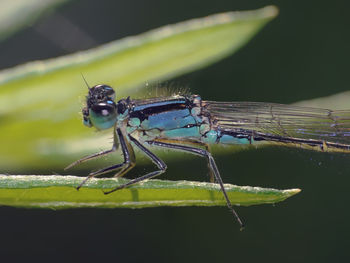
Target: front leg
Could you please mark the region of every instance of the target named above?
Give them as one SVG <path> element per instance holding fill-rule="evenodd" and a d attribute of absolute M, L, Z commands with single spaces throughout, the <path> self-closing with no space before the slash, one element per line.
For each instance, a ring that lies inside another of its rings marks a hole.
<path fill-rule="evenodd" d="M 85 162 L 107 155 L 117 150 L 118 146 L 118 136 L 116 130 L 114 132 L 114 139 L 112 148 L 110 150 L 106 150 L 95 153 L 84 157 L 72 163 L 63 169 L 66 170 L 67 170 L 75 166 Z"/>
<path fill-rule="evenodd" d="M 119 127 L 115 131 L 115 139 L 118 138 L 122 151 L 124 159 L 122 163 L 110 166 L 90 173 L 77 188 L 78 191 L 90 178 L 107 173 L 120 169 L 121 169 L 114 177 L 118 177 L 123 175 L 130 170 L 135 166 L 136 160 L 134 152 L 132 147 L 128 141 L 126 139 L 123 133 Z"/>
<path fill-rule="evenodd" d="M 107 155 L 115 151 L 116 149 L 117 148 L 113 145 L 112 149 L 98 152 L 84 157 L 72 163 L 63 169 L 65 170 L 65 171 L 77 165 L 90 160 L 101 157 L 105 155 Z"/>

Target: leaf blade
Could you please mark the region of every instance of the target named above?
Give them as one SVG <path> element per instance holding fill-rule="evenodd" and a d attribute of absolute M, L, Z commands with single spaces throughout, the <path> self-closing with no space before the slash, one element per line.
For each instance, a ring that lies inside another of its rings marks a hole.
<path fill-rule="evenodd" d="M 101 190 L 113 188 L 128 181 L 127 179 L 93 179 L 83 188 L 78 191 L 74 188 L 84 179 L 80 177 L 70 176 L 14 176 L 0 175 L 0 205 L 31 208 L 44 208 L 59 209 L 88 207 L 101 208 L 138 208 L 168 206 L 225 206 L 226 202 L 217 184 L 197 182 L 183 181 L 149 180 L 109 195 L 104 195 Z M 268 188 L 252 187 L 244 186 L 246 187 L 225 184 L 225 188 L 233 205 L 241 205 L 245 206 L 280 202 L 300 192 L 300 189 L 279 190 Z"/>

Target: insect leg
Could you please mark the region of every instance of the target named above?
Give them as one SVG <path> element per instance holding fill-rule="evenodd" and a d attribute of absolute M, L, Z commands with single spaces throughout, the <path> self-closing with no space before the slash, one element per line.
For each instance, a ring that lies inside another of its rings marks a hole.
<path fill-rule="evenodd" d="M 172 144 L 156 141 L 147 141 L 148 144 L 168 148 L 185 151 L 188 152 L 198 155 L 203 156 L 208 158 L 209 166 L 217 182 L 220 186 L 221 190 L 222 191 L 228 207 L 240 225 L 242 230 L 244 227 L 244 225 L 237 213 L 234 209 L 229 199 L 223 184 L 223 182 L 215 162 L 214 159 L 211 154 L 207 151 L 203 149 L 181 145 L 176 144 Z"/>
<path fill-rule="evenodd" d="M 103 174 L 119 169 L 122 169 L 114 176 L 121 176 L 134 167 L 135 163 L 135 157 L 133 149 L 131 145 L 126 141 L 124 136 L 121 130 L 118 127 L 115 132 L 120 143 L 124 159 L 122 163 L 110 166 L 90 173 L 77 188 L 77 190 L 83 186 L 89 179 L 95 176 Z"/>
<path fill-rule="evenodd" d="M 113 189 L 109 191 L 105 192 L 105 194 L 108 194 L 113 192 L 127 187 L 142 181 L 159 175 L 165 172 L 165 171 L 167 167 L 165 163 L 149 150 L 140 143 L 140 142 L 130 135 L 128 135 L 129 139 L 144 153 L 156 164 L 159 170 L 151 172 L 147 174 L 129 181 L 128 183 L 124 184 Z"/>
<path fill-rule="evenodd" d="M 67 170 L 79 164 L 87 161 L 90 160 L 106 155 L 111 153 L 115 151 L 116 149 L 114 145 L 112 148 L 113 149 L 103 151 L 86 156 L 76 161 L 64 168 L 64 170 Z"/>
<path fill-rule="evenodd" d="M 193 148 L 198 148 L 200 147 L 205 148 L 206 152 L 210 152 L 209 147 L 209 145 L 202 142 L 192 140 L 182 141 L 184 140 L 172 139 L 158 139 L 160 138 L 154 140 L 154 141 L 167 143 L 168 144 L 174 144 L 189 145 L 193 145 Z M 210 164 L 208 156 L 207 158 L 207 162 L 209 173 L 210 182 L 212 183 L 216 183 L 214 174 L 212 170 Z"/>
<path fill-rule="evenodd" d="M 78 160 L 67 166 L 64 170 L 67 170 L 79 164 L 93 159 L 98 158 L 105 155 L 109 154 L 113 152 L 118 148 L 117 146 L 117 142 L 119 135 L 117 135 L 117 131 L 115 129 L 114 136 L 114 140 L 112 148 L 109 150 L 101 151 L 84 157 Z"/>

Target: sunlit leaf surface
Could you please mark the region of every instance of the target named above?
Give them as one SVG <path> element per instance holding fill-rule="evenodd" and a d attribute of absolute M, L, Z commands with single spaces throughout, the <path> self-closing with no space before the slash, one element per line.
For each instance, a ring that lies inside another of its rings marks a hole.
<path fill-rule="evenodd" d="M 0 177 L 0 205 L 6 205 L 19 207 L 52 208 L 68 208 L 89 207 L 112 208 L 118 207 L 135 208 L 166 206 L 225 206 L 226 203 L 218 185 L 209 183 L 205 183 L 185 181 L 150 180 L 136 185 L 130 188 L 118 191 L 108 195 L 104 195 L 102 190 L 110 189 L 128 181 L 127 179 L 93 179 L 78 191 L 74 187 L 80 184 L 82 178 L 71 176 L 8 176 L 4 175 Z M 244 205 L 244 206 L 279 202 L 300 192 L 300 189 L 280 190 L 266 188 L 237 186 L 226 184 L 225 187 L 232 203 L 238 205 Z"/>

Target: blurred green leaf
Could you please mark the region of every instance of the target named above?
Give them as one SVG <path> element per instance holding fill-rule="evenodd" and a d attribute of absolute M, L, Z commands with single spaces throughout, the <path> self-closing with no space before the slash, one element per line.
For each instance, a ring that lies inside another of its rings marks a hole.
<path fill-rule="evenodd" d="M 81 75 L 82 72 L 90 84 L 107 83 L 116 88 L 118 97 L 132 94 L 131 89 L 156 80 L 163 80 L 207 66 L 235 52 L 249 40 L 269 21 L 277 15 L 277 8 L 270 6 L 255 11 L 233 12 L 219 14 L 163 27 L 134 37 L 130 37 L 103 45 L 87 51 L 45 61 L 33 62 L 0 72 L 0 166 L 9 171 L 17 170 L 63 167 L 68 163 L 84 154 L 93 152 L 101 148 L 110 147 L 110 132 L 104 136 L 84 127 L 79 114 L 86 91 Z"/>
<path fill-rule="evenodd" d="M 115 179 L 92 179 L 82 188 L 78 192 L 75 188 L 83 179 L 78 177 L 70 176 L 12 176 L 0 175 L 0 205 L 31 208 L 54 208 L 54 209 L 87 207 L 108 208 L 122 207 L 127 208 L 138 208 L 164 206 L 226 206 L 225 200 L 218 184 L 183 181 L 149 180 L 126 189 L 107 195 L 102 194 L 102 190 L 116 187 L 129 180 L 123 178 Z M 279 190 L 267 188 L 252 187 L 246 186 L 245 187 L 225 184 L 225 187 L 232 204 L 245 206 L 261 204 L 267 204 L 279 202 L 300 192 L 300 189 Z"/>
<path fill-rule="evenodd" d="M 1 0 L 0 17 L 0 42 L 12 34 L 24 27 L 31 25 L 38 17 L 62 3 L 68 1 L 66 0 L 9 0 Z"/>
<path fill-rule="evenodd" d="M 295 105 L 302 106 L 320 108 L 325 108 L 335 110 L 349 110 L 350 108 L 350 92 L 348 91 L 332 95 L 326 97 L 316 98 L 314 99 L 297 102 L 292 105 Z"/>

